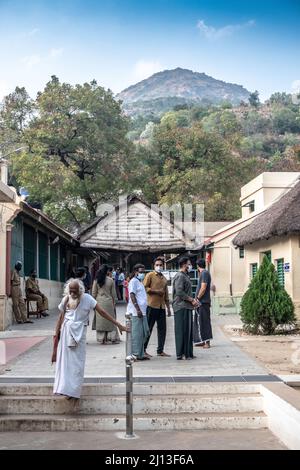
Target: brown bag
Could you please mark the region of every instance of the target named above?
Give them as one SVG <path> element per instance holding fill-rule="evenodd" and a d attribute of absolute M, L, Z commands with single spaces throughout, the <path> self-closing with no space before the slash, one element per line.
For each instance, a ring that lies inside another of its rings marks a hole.
<path fill-rule="evenodd" d="M 56 363 L 57 355 L 58 344 L 60 339 L 60 335 L 61 329 L 66 311 L 66 309 L 69 298 L 68 297 L 64 304 L 63 310 L 64 311 L 60 313 L 57 323 L 56 328 L 56 332 L 53 338 L 53 349 L 52 354 L 51 361 L 52 365 L 55 361 Z"/>

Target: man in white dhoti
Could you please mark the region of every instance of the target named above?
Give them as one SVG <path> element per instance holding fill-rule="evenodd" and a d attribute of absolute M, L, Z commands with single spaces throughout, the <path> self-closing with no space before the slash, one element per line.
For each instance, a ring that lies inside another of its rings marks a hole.
<path fill-rule="evenodd" d="M 62 323 L 58 322 L 56 329 L 56 336 L 60 332 L 60 340 L 58 344 L 57 355 L 55 379 L 53 393 L 66 396 L 70 398 L 80 398 L 82 385 L 84 380 L 84 372 L 86 352 L 86 334 L 90 310 L 95 309 L 102 316 L 116 325 L 121 333 L 128 330 L 98 305 L 95 299 L 90 295 L 85 293 L 85 288 L 82 282 L 78 279 L 71 279 L 66 285 L 64 297 L 58 308 L 63 316 Z"/>

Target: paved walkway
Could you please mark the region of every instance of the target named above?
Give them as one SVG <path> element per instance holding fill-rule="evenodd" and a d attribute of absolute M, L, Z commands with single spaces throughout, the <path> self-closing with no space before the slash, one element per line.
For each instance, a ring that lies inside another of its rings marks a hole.
<path fill-rule="evenodd" d="M 252 380 L 258 375 L 268 375 L 268 371 L 257 363 L 224 335 L 220 326 L 225 323 L 235 325 L 239 323 L 239 318 L 235 316 L 213 316 L 213 328 L 214 338 L 211 349 L 194 348 L 194 353 L 197 358 L 191 361 L 177 361 L 175 353 L 174 332 L 174 317 L 167 318 L 168 330 L 165 351 L 171 354 L 170 358 L 156 357 L 156 347 L 157 337 L 155 328 L 152 335 L 148 351 L 154 357 L 149 361 L 134 363 L 134 376 L 139 377 L 152 377 L 205 376 L 212 377 L 225 376 L 230 380 L 237 377 L 253 376 Z M 54 367 L 50 363 L 52 347 L 52 337 L 58 312 L 54 311 L 46 318 L 34 320 L 34 324 L 13 325 L 10 330 L 0 333 L 0 339 L 11 338 L 45 337 L 46 339 L 36 344 L 24 353 L 14 359 L 4 366 L 0 366 L 0 373 L 2 377 L 54 377 Z M 123 377 L 125 373 L 124 359 L 125 355 L 125 337 L 123 333 L 121 345 L 101 345 L 96 342 L 96 334 L 89 325 L 87 337 L 87 357 L 85 373 L 85 377 Z M 117 305 L 117 315 L 119 320 L 124 321 L 125 305 Z"/>
<path fill-rule="evenodd" d="M 182 431 L 144 431 L 138 432 L 138 439 L 122 439 L 124 433 L 104 432 L 27 432 L 18 433 L 14 432 L 1 433 L 1 439 L 0 450 L 29 450 L 60 450 L 97 450 L 101 449 L 110 450 L 166 450 L 244 450 L 285 450 L 286 448 L 270 431 L 263 429 L 256 430 L 244 430 Z"/>

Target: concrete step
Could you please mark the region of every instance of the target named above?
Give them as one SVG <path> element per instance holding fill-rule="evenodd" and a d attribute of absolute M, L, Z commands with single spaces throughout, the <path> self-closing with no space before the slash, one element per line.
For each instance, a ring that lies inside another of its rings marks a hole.
<path fill-rule="evenodd" d="M 188 383 L 184 382 L 172 383 L 148 382 L 150 383 L 134 383 L 134 394 L 143 395 L 162 395 L 166 394 L 171 395 L 173 394 L 194 395 L 227 393 L 242 394 L 260 393 L 260 384 L 219 382 L 215 383 L 202 382 L 194 382 Z M 53 389 L 53 385 L 49 384 L 44 384 L 32 383 L 24 384 L 7 383 L 5 384 L 0 384 L 0 396 L 7 395 L 19 396 L 34 395 L 45 395 L 52 396 Z M 125 396 L 125 383 L 104 383 L 102 384 L 87 384 L 83 386 L 82 395 L 86 396 L 119 395 Z"/>
<path fill-rule="evenodd" d="M 181 394 L 173 395 L 164 394 L 160 396 L 156 395 L 150 395 L 146 397 L 143 395 L 134 395 L 133 408 L 135 413 L 139 414 L 184 413 L 207 413 L 230 412 L 258 412 L 263 410 L 263 397 L 259 394 L 230 394 L 225 394 L 185 395 Z M 48 414 L 52 415 L 69 414 L 73 412 L 74 408 L 74 403 L 64 397 L 42 396 L 13 396 L 5 395 L 0 397 L 0 414 Z M 124 414 L 126 409 L 125 396 L 112 395 L 92 396 L 83 396 L 78 404 L 77 412 L 83 414 Z"/>
<path fill-rule="evenodd" d="M 134 430 L 175 430 L 226 429 L 259 429 L 268 427 L 268 420 L 266 416 L 263 412 L 258 412 L 254 413 L 201 413 L 197 414 L 193 413 L 185 414 L 151 414 L 150 416 L 145 414 L 137 414 L 134 418 Z M 0 431 L 100 431 L 125 431 L 125 416 L 116 415 L 115 416 L 109 415 L 70 415 L 66 416 L 48 415 L 18 415 L 0 416 Z"/>

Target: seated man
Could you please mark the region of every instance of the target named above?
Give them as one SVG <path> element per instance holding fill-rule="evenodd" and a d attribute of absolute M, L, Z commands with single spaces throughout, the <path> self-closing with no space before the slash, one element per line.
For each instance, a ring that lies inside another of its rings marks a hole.
<path fill-rule="evenodd" d="M 37 279 L 36 280 L 37 275 L 35 270 L 34 269 L 30 271 L 30 276 L 26 281 L 26 296 L 27 300 L 30 300 L 37 301 L 37 307 L 40 314 L 44 317 L 48 316 L 49 314 L 47 313 L 48 307 L 48 301 L 47 297 L 43 294 L 41 293 Z"/>

